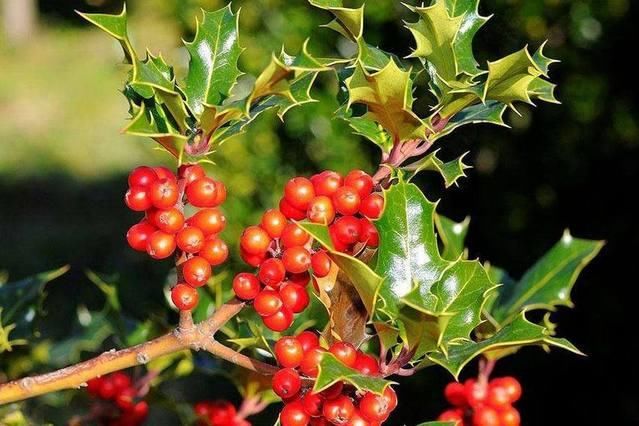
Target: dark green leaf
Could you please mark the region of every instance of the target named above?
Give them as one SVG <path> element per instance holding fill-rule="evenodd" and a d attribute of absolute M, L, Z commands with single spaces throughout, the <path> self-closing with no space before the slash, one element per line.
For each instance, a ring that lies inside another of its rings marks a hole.
<path fill-rule="evenodd" d="M 338 382 L 345 382 L 355 386 L 358 390 L 369 391 L 382 395 L 385 388 L 394 382 L 389 381 L 379 377 L 364 375 L 357 371 L 346 366 L 336 359 L 334 355 L 328 352 L 324 354 L 318 367 L 319 371 L 313 390 L 315 393 L 323 390 Z"/>
<path fill-rule="evenodd" d="M 467 234 L 470 221 L 470 217 L 466 217 L 463 221 L 458 223 L 441 215 L 435 215 L 435 223 L 443 246 L 442 257 L 447 260 L 453 261 L 461 257 L 465 251 L 465 239 Z M 499 282 L 492 279 L 490 280 L 493 282 Z"/>
<path fill-rule="evenodd" d="M 402 168 L 404 170 L 412 172 L 409 180 L 422 171 L 434 171 L 439 173 L 444 179 L 446 189 L 453 185 L 457 185 L 457 181 L 463 177 L 467 177 L 464 171 L 470 167 L 463 163 L 463 160 L 467 153 L 465 153 L 454 160 L 447 162 L 441 160 L 437 157 L 438 149 L 430 154 Z"/>
<path fill-rule="evenodd" d="M 383 153 L 389 153 L 393 145 L 392 137 L 375 121 L 361 116 L 358 117 L 352 116 L 352 110 L 348 109 L 346 104 L 338 109 L 335 114 L 339 118 L 345 120 L 354 131 L 355 134 L 362 136 L 379 146 Z"/>
<path fill-rule="evenodd" d="M 481 103 L 467 107 L 453 116 L 442 131 L 437 134 L 437 138 L 441 137 L 450 133 L 461 126 L 469 124 L 478 124 L 485 123 L 508 127 L 504 121 L 503 116 L 508 106 L 498 101 L 490 100 L 483 103 Z"/>

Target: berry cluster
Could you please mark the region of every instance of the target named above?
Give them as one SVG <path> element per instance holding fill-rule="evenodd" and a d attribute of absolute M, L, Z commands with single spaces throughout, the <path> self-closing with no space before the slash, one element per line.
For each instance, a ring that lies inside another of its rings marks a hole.
<path fill-rule="evenodd" d="M 445 397 L 455 408 L 447 410 L 438 417 L 440 421 L 456 421 L 461 426 L 520 426 L 520 413 L 511 405 L 521 397 L 522 390 L 519 382 L 514 377 L 502 377 L 483 384 L 471 378 L 463 383 L 455 382 L 449 383 L 445 389 Z"/>
<path fill-rule="evenodd" d="M 222 264 L 228 257 L 228 246 L 217 236 L 225 227 L 226 218 L 218 208 L 226 199 L 226 189 L 223 183 L 206 176 L 204 169 L 198 165 L 184 165 L 179 168 L 177 176 L 165 167 L 138 167 L 132 171 L 128 178 L 129 188 L 125 196 L 125 201 L 128 207 L 135 211 L 145 212 L 145 217 L 137 224 L 132 226 L 127 233 L 128 244 L 135 250 L 146 252 L 154 259 L 164 259 L 177 252 L 179 283 L 172 288 L 171 299 L 179 310 L 191 310 L 197 305 L 199 298 L 196 288 L 205 284 L 212 275 L 212 267 Z M 186 203 L 200 209 L 190 217 L 185 219 L 184 208 Z"/>
<path fill-rule="evenodd" d="M 197 426 L 252 426 L 249 422 L 239 416 L 236 407 L 226 400 L 216 400 L 214 401 L 203 401 L 199 402 L 194 405 L 194 411 L 198 419 Z"/>
<path fill-rule="evenodd" d="M 275 331 L 284 331 L 292 324 L 295 314 L 303 311 L 309 303 L 309 297 L 305 287 L 310 279 L 309 270 L 317 277 L 323 277 L 329 274 L 332 262 L 325 250 L 314 247 L 312 237 L 293 222 L 307 219 L 312 222 L 328 225 L 334 248 L 340 251 L 350 253 L 360 247 L 376 247 L 379 242 L 378 232 L 371 220 L 379 218 L 385 201 L 379 193 L 373 193 L 374 184 L 371 176 L 360 170 L 353 170 L 344 178 L 334 171 L 325 171 L 310 178 L 296 177 L 287 182 L 278 210 L 272 209 L 265 212 L 259 225 L 247 227 L 240 238 L 241 256 L 246 263 L 258 269 L 257 275 L 246 273 L 239 273 L 232 282 L 236 296 L 247 301 L 252 300 L 256 311 L 263 319 L 265 325 Z"/>
<path fill-rule="evenodd" d="M 100 400 L 101 404 L 100 409 L 94 411 L 97 415 L 96 422 L 101 425 L 112 426 L 136 426 L 142 424 L 147 416 L 149 407 L 146 401 L 140 400 L 138 391 L 129 376 L 121 372 L 116 372 L 111 374 L 89 380 L 87 383 L 87 391 L 91 396 Z"/>
<path fill-rule="evenodd" d="M 397 398 L 393 389 L 388 386 L 382 396 L 369 392 L 359 392 L 353 386 L 340 382 L 318 393 L 313 393 L 303 377 L 311 379 L 317 377 L 319 363 L 327 350 L 321 346 L 317 334 L 306 330 L 295 337 L 291 336 L 283 337 L 276 342 L 274 349 L 275 357 L 282 368 L 273 376 L 272 387 L 275 393 L 283 399 L 285 405 L 280 414 L 281 426 L 327 425 L 372 426 L 380 425 L 386 420 L 397 405 Z M 358 350 L 347 342 L 336 342 L 327 349 L 341 362 L 347 366 L 367 375 L 379 375 L 379 362 L 373 357 Z"/>

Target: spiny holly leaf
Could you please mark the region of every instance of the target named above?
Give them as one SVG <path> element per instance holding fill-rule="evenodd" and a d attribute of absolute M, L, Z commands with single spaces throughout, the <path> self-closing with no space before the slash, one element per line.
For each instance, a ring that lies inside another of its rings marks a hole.
<path fill-rule="evenodd" d="M 3 309 L 4 308 L 0 307 L 0 354 L 6 351 L 12 351 L 14 346 L 19 346 L 28 344 L 28 339 L 16 339 L 10 336 L 16 327 L 16 323 L 6 323 L 3 321 L 2 314 Z"/>
<path fill-rule="evenodd" d="M 480 123 L 494 124 L 500 126 L 508 127 L 504 121 L 503 116 L 508 107 L 507 105 L 501 102 L 493 100 L 489 100 L 484 103 L 476 104 L 465 108 L 452 116 L 443 130 L 434 135 L 434 140 L 453 132 L 456 129 L 464 125 L 471 124 L 482 124 Z"/>
<path fill-rule="evenodd" d="M 445 0 L 447 8 L 451 16 L 462 16 L 462 22 L 453 42 L 457 69 L 458 73 L 464 73 L 473 77 L 484 72 L 479 69 L 479 65 L 474 57 L 472 45 L 474 37 L 481 28 L 491 17 L 480 16 L 478 11 L 479 5 L 479 0 Z"/>
<path fill-rule="evenodd" d="M 559 347 L 580 355 L 582 353 L 565 339 L 551 337 L 547 329 L 528 321 L 522 313 L 515 318 L 512 322 L 500 330 L 488 339 L 478 342 L 466 341 L 449 345 L 447 354 L 440 352 L 435 352 L 428 355 L 430 360 L 444 367 L 457 377 L 465 365 L 480 354 L 484 354 L 489 357 L 492 351 L 518 348 L 531 345 Z"/>
<path fill-rule="evenodd" d="M 457 181 L 461 178 L 466 177 L 465 170 L 471 167 L 463 163 L 463 160 L 467 153 L 465 153 L 456 159 L 449 162 L 444 162 L 437 157 L 438 149 L 432 153 L 402 168 L 404 170 L 412 172 L 411 179 L 417 174 L 422 171 L 434 171 L 439 173 L 444 179 L 446 189 L 453 185 L 457 185 Z"/>
<path fill-rule="evenodd" d="M 435 222 L 439 236 L 443 246 L 442 257 L 447 260 L 452 261 L 456 260 L 465 254 L 465 239 L 467 234 L 470 221 L 470 217 L 466 217 L 462 222 L 457 222 L 438 214 L 435 217 Z M 491 282 L 499 282 L 492 279 L 491 275 Z"/>
<path fill-rule="evenodd" d="M 15 325 L 11 329 L 14 338 L 23 338 L 30 337 L 33 332 L 33 325 L 40 312 L 42 302 L 45 296 L 44 288 L 47 283 L 61 276 L 69 270 L 69 266 L 64 266 L 57 269 L 45 272 L 14 282 L 0 284 L 0 307 L 2 307 L 2 323 L 6 326 L 9 324 Z"/>
<path fill-rule="evenodd" d="M 128 125 L 123 130 L 126 134 L 150 137 L 157 141 L 166 150 L 177 158 L 181 158 L 183 154 L 185 146 L 189 138 L 181 134 L 179 130 L 175 128 L 170 117 L 165 109 L 153 101 L 143 103 L 139 108 L 133 107 L 133 117 Z"/>
<path fill-rule="evenodd" d="M 79 15 L 88 21 L 116 39 L 121 45 L 124 52 L 126 61 L 133 66 L 132 76 L 135 77 L 137 74 L 137 56 L 128 36 L 127 29 L 127 21 L 126 4 L 125 4 L 122 11 L 119 15 L 103 14 L 91 14 L 78 12 Z"/>
<path fill-rule="evenodd" d="M 554 63 L 561 62 L 559 61 L 548 57 L 542 52 L 547 43 L 546 40 L 532 56 L 533 59 L 544 76 L 548 76 L 550 66 Z"/>
<path fill-rule="evenodd" d="M 204 112 L 204 105 L 220 105 L 227 98 L 241 73 L 237 66 L 238 61 L 243 49 L 240 47 L 239 40 L 238 25 L 239 13 L 233 15 L 230 4 L 226 7 L 214 12 L 203 11 L 203 17 L 202 22 L 198 24 L 195 38 L 190 42 L 185 42 L 185 46 L 190 56 L 189 69 L 184 82 L 185 84 L 184 91 L 188 104 L 195 115 L 199 117 Z"/>
<path fill-rule="evenodd" d="M 355 386 L 358 390 L 369 391 L 382 395 L 388 385 L 395 383 L 379 377 L 364 375 L 358 371 L 350 368 L 338 361 L 333 354 L 327 352 L 323 356 L 318 366 L 319 372 L 313 390 L 316 393 L 325 389 L 338 382 L 345 382 Z"/>
<path fill-rule="evenodd" d="M 376 121 L 397 141 L 402 141 L 413 138 L 423 138 L 426 131 L 426 125 L 411 109 L 413 100 L 411 92 L 412 86 L 410 71 L 404 71 L 398 67 L 394 60 L 390 59 L 384 68 L 371 74 L 363 67 L 361 63 L 357 63 L 353 75 L 346 80 L 346 85 L 349 93 L 348 108 L 357 103 L 366 105 L 368 111 L 363 117 Z"/>
<path fill-rule="evenodd" d="M 389 153 L 392 148 L 393 144 L 392 138 L 390 136 L 378 123 L 371 119 L 359 116 L 353 116 L 352 111 L 353 110 L 344 105 L 335 112 L 336 117 L 340 118 L 346 121 L 353 130 L 355 134 L 362 136 L 379 146 L 383 153 Z"/>
<path fill-rule="evenodd" d="M 573 285 L 584 267 L 599 253 L 604 243 L 600 241 L 579 239 L 572 237 L 567 230 L 559 242 L 530 268 L 518 282 L 512 285 L 504 286 L 499 289 L 499 296 L 492 310 L 492 315 L 499 323 L 506 323 L 513 317 L 523 310 L 540 309 L 553 310 L 558 306 L 573 306 L 570 296 Z"/>

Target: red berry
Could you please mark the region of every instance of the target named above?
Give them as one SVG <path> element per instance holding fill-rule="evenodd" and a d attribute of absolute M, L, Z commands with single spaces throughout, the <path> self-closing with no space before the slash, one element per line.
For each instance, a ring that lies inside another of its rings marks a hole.
<path fill-rule="evenodd" d="M 332 200 L 326 196 L 317 196 L 311 201 L 307 209 L 306 215 L 311 222 L 328 225 L 332 223 L 335 217 L 335 209 Z"/>
<path fill-rule="evenodd" d="M 104 380 L 102 377 L 97 377 L 87 381 L 87 391 L 91 396 L 98 397 L 99 395 L 100 390 L 103 384 Z"/>
<path fill-rule="evenodd" d="M 310 240 L 310 235 L 296 224 L 294 223 L 287 224 L 282 233 L 280 240 L 280 242 L 284 249 L 297 246 L 303 246 Z"/>
<path fill-rule="evenodd" d="M 237 414 L 237 410 L 231 403 L 227 401 L 220 400 L 209 403 L 209 420 L 212 426 L 220 425 L 221 426 L 231 425 L 234 421 Z"/>
<path fill-rule="evenodd" d="M 370 175 L 365 172 L 361 170 L 353 170 L 347 174 L 344 180 L 344 185 L 355 189 L 358 193 L 361 199 L 363 199 L 369 195 L 370 195 L 374 185 L 373 181 Z"/>
<path fill-rule="evenodd" d="M 383 209 L 384 203 L 384 198 L 380 194 L 374 193 L 362 199 L 360 204 L 359 211 L 362 215 L 367 217 L 370 219 L 375 219 L 379 218 Z"/>
<path fill-rule="evenodd" d="M 206 176 L 204 169 L 200 166 L 196 164 L 187 164 L 180 166 L 178 170 L 178 174 L 180 178 L 184 179 L 187 185 L 198 179 Z"/>
<path fill-rule="evenodd" d="M 182 263 L 182 274 L 186 282 L 193 287 L 199 287 L 205 285 L 211 276 L 212 272 L 210 264 L 203 257 L 195 256 Z"/>
<path fill-rule="evenodd" d="M 279 205 L 279 210 L 286 218 L 294 220 L 303 220 L 306 216 L 306 210 L 298 209 L 294 207 L 284 198 L 281 198 Z"/>
<path fill-rule="evenodd" d="M 193 206 L 202 208 L 205 207 L 213 207 L 217 206 L 216 199 L 217 193 L 216 183 L 213 179 L 206 177 L 201 177 L 188 184 L 185 191 L 188 202 Z"/>
<path fill-rule="evenodd" d="M 163 179 L 155 181 L 151 184 L 149 193 L 153 206 L 160 209 L 168 209 L 174 207 L 178 200 L 179 194 L 177 183 L 173 180 L 167 179 Z"/>
<path fill-rule="evenodd" d="M 360 197 L 357 190 L 347 186 L 343 186 L 334 193 L 332 198 L 334 206 L 336 211 L 341 214 L 347 216 L 354 215 L 358 212 L 360 204 Z"/>
<path fill-rule="evenodd" d="M 242 249 L 240 249 L 240 255 L 244 262 L 251 266 L 256 267 L 258 267 L 266 258 L 266 253 L 260 255 L 256 255 L 250 254 L 245 251 Z"/>
<path fill-rule="evenodd" d="M 305 352 L 304 357 L 300 365 L 300 371 L 304 374 L 309 377 L 316 377 L 318 373 L 318 366 L 326 350 L 318 346 L 312 348 Z"/>
<path fill-rule="evenodd" d="M 365 244 L 370 247 L 377 247 L 379 244 L 379 235 L 377 230 L 374 224 L 367 218 L 361 218 L 360 221 L 361 231 L 359 237 L 359 241 Z"/>
<path fill-rule="evenodd" d="M 319 346 L 319 338 L 317 334 L 311 331 L 307 330 L 301 333 L 297 336 L 297 340 L 299 341 L 302 346 L 303 350 L 305 353 L 309 351 L 314 348 Z"/>
<path fill-rule="evenodd" d="M 483 404 L 486 399 L 487 395 L 487 386 L 480 383 L 473 379 L 467 379 L 464 383 L 467 401 L 470 406 L 475 407 Z"/>
<path fill-rule="evenodd" d="M 302 403 L 299 401 L 295 401 L 284 406 L 280 414 L 280 422 L 282 426 L 307 426 L 310 420 L 310 416 L 305 412 Z"/>
<path fill-rule="evenodd" d="M 131 381 L 130 377 L 126 374 L 122 372 L 115 372 L 110 375 L 110 379 L 114 385 L 117 391 L 120 392 L 130 387 L 131 385 Z"/>
<path fill-rule="evenodd" d="M 301 401 L 305 412 L 312 417 L 318 417 L 321 415 L 322 411 L 323 398 L 318 394 L 308 391 L 304 396 Z"/>
<path fill-rule="evenodd" d="M 216 190 L 215 191 L 216 195 L 215 196 L 214 205 L 218 206 L 224 203 L 227 197 L 227 193 L 226 186 L 220 181 L 215 181 L 215 186 Z"/>
<path fill-rule="evenodd" d="M 176 208 L 171 208 L 167 209 L 162 209 L 154 211 L 150 216 L 152 218 L 153 224 L 159 229 L 167 233 L 174 234 L 181 230 L 184 225 L 184 217 L 182 212 Z"/>
<path fill-rule="evenodd" d="M 519 411 L 513 407 L 509 407 L 499 413 L 500 423 L 501 426 L 519 426 L 521 421 Z"/>
<path fill-rule="evenodd" d="M 356 410 L 347 424 L 349 426 L 378 426 L 381 424 L 378 422 L 370 422 L 363 417 L 362 416 L 360 411 Z"/>
<path fill-rule="evenodd" d="M 213 266 L 219 265 L 223 263 L 227 260 L 228 256 L 228 247 L 224 241 L 218 238 L 208 238 L 204 243 L 201 249 L 198 254 L 199 256 L 204 258 L 207 262 Z"/>
<path fill-rule="evenodd" d="M 335 250 L 342 252 L 348 252 L 350 249 L 350 245 L 341 242 L 337 236 L 336 231 L 336 227 L 334 223 L 333 225 L 329 226 L 329 236 L 331 237 L 331 241 Z"/>
<path fill-rule="evenodd" d="M 371 392 L 367 392 L 362 398 L 359 403 L 359 409 L 362 417 L 371 422 L 381 422 L 387 419 L 391 411 L 385 398 Z"/>
<path fill-rule="evenodd" d="M 294 283 L 287 283 L 280 288 L 279 291 L 280 296 L 284 305 L 294 313 L 299 313 L 305 310 L 310 303 L 310 299 L 305 287 Z"/>
<path fill-rule="evenodd" d="M 510 396 L 506 388 L 498 384 L 491 383 L 488 388 L 486 403 L 492 407 L 496 409 L 503 409 L 508 407 L 511 403 Z"/>
<path fill-rule="evenodd" d="M 301 388 L 301 379 L 299 374 L 294 368 L 285 368 L 280 370 L 273 376 L 272 383 L 273 391 L 282 398 L 287 399 L 296 395 Z"/>
<path fill-rule="evenodd" d="M 359 220 L 353 216 L 343 216 L 336 220 L 333 226 L 335 230 L 335 235 L 339 241 L 344 244 L 351 245 L 358 241 L 359 237 L 361 233 L 361 225 Z"/>
<path fill-rule="evenodd" d="M 277 313 L 282 307 L 283 303 L 279 295 L 276 291 L 269 289 L 264 289 L 255 297 L 254 304 L 254 309 L 259 315 L 264 317 L 273 315 Z"/>
<path fill-rule="evenodd" d="M 171 170 L 166 167 L 162 166 L 158 166 L 153 168 L 154 171 L 159 179 L 166 179 L 174 181 L 178 181 L 175 175 Z"/>
<path fill-rule="evenodd" d="M 494 408 L 487 406 L 479 406 L 474 409 L 472 417 L 473 425 L 478 426 L 500 426 L 500 420 L 498 412 Z"/>
<path fill-rule="evenodd" d="M 326 196 L 331 197 L 343 184 L 343 179 L 338 173 L 331 171 L 325 171 L 321 173 L 312 177 L 311 180 L 314 186 L 315 191 L 316 195 L 321 196 Z"/>
<path fill-rule="evenodd" d="M 458 382 L 451 382 L 445 387 L 444 392 L 445 397 L 449 403 L 455 406 L 460 407 L 467 405 L 465 386 Z"/>
<path fill-rule="evenodd" d="M 266 326 L 273 331 L 282 332 L 286 330 L 290 327 L 293 322 L 294 318 L 293 313 L 287 307 L 283 306 L 274 314 L 269 316 L 263 317 L 263 321 Z"/>
<path fill-rule="evenodd" d="M 259 226 L 250 226 L 245 229 L 241 236 L 240 241 L 241 248 L 249 254 L 258 255 L 266 253 L 271 243 L 271 238 L 267 232 Z"/>
<path fill-rule="evenodd" d="M 306 287 L 308 283 L 310 280 L 310 275 L 308 271 L 296 274 L 289 274 L 288 277 L 288 281 L 292 283 L 293 283 Z"/>
<path fill-rule="evenodd" d="M 139 223 L 132 226 L 126 234 L 127 242 L 134 250 L 143 252 L 146 251 L 147 241 L 151 234 L 153 234 L 157 229 L 146 221 L 144 220 Z"/>
<path fill-rule="evenodd" d="M 274 352 L 276 359 L 281 366 L 287 368 L 295 368 L 299 366 L 304 356 L 304 350 L 302 345 L 297 338 L 291 336 L 287 336 L 279 339 L 274 346 Z"/>
<path fill-rule="evenodd" d="M 146 187 L 158 179 L 158 176 L 155 171 L 151 167 L 143 166 L 139 166 L 131 171 L 128 178 L 128 183 L 129 187 L 139 186 Z"/>
<path fill-rule="evenodd" d="M 286 217 L 278 210 L 274 209 L 270 209 L 263 214 L 262 219 L 260 224 L 262 228 L 266 231 L 271 238 L 279 238 L 281 235 L 287 223 Z"/>
<path fill-rule="evenodd" d="M 149 409 L 147 401 L 141 401 L 136 404 L 131 411 L 127 412 L 131 414 L 136 423 L 139 424 L 145 419 L 148 414 Z"/>
<path fill-rule="evenodd" d="M 117 394 L 117 390 L 110 376 L 104 376 L 101 386 L 99 390 L 99 396 L 101 399 L 110 400 L 114 398 Z"/>
<path fill-rule="evenodd" d="M 176 247 L 176 243 L 174 235 L 163 232 L 164 231 L 156 231 L 148 237 L 146 251 L 153 259 L 164 259 L 172 255 Z"/>
<path fill-rule="evenodd" d="M 311 264 L 311 256 L 309 252 L 303 247 L 297 246 L 286 249 L 283 253 L 282 257 L 282 261 L 286 270 L 291 273 L 300 273 L 304 272 L 308 270 Z"/>
<path fill-rule="evenodd" d="M 320 395 L 326 400 L 334 399 L 341 395 L 343 391 L 344 387 L 344 383 L 340 381 L 338 382 L 337 382 L 320 392 Z"/>
<path fill-rule="evenodd" d="M 322 412 L 324 417 L 330 422 L 336 425 L 346 425 L 354 414 L 355 408 L 350 398 L 344 395 L 342 395 L 334 399 L 330 400 L 324 402 Z"/>
<path fill-rule="evenodd" d="M 511 404 L 520 399 L 522 393 L 522 389 L 520 384 L 518 380 L 514 377 L 506 376 L 508 377 L 497 378 L 491 382 L 496 386 L 500 386 L 506 389 L 506 391 L 509 396 Z"/>
<path fill-rule="evenodd" d="M 284 279 L 286 274 L 286 270 L 283 263 L 280 259 L 274 258 L 270 258 L 261 263 L 258 273 L 258 277 L 263 284 L 275 288 L 277 288 Z"/>
<path fill-rule="evenodd" d="M 284 196 L 287 202 L 296 209 L 305 210 L 307 209 L 311 201 L 315 197 L 315 193 L 313 185 L 310 180 L 303 177 L 297 177 L 288 181 L 284 190 Z"/>
<path fill-rule="evenodd" d="M 207 236 L 220 233 L 224 228 L 226 223 L 226 219 L 222 212 L 214 207 L 209 209 L 203 209 L 194 214 L 192 217 L 187 220 L 187 223 L 198 228 Z"/>
<path fill-rule="evenodd" d="M 144 211 L 152 207 L 153 203 L 150 195 L 150 191 L 147 187 L 137 186 L 133 186 L 126 191 L 125 198 L 125 202 L 128 208 L 134 211 Z"/>
<path fill-rule="evenodd" d="M 198 293 L 196 289 L 186 284 L 177 284 L 171 291 L 171 298 L 174 304 L 179 310 L 183 311 L 192 310 L 198 304 L 199 298 Z"/>
<path fill-rule="evenodd" d="M 383 393 L 383 397 L 385 400 L 389 410 L 389 412 L 391 412 L 397 407 L 398 403 L 398 399 L 396 393 L 392 387 L 391 386 L 387 386 L 384 391 Z"/>
<path fill-rule="evenodd" d="M 464 418 L 463 411 L 459 409 L 450 409 L 445 411 L 439 416 L 437 420 L 444 422 L 457 422 L 461 425 L 463 425 L 463 420 Z"/>
<path fill-rule="evenodd" d="M 345 342 L 336 342 L 328 349 L 340 362 L 348 367 L 354 367 L 357 357 L 357 351 L 352 344 Z"/>
<path fill-rule="evenodd" d="M 371 375 L 373 376 L 379 374 L 379 363 L 377 359 L 370 355 L 360 352 L 358 352 L 353 368 L 366 375 Z"/>
<path fill-rule="evenodd" d="M 115 397 L 115 402 L 118 407 L 124 411 L 128 411 L 132 410 L 135 404 L 134 401 L 137 391 L 133 388 L 126 388 L 119 392 Z"/>
<path fill-rule="evenodd" d="M 176 234 L 176 243 L 179 248 L 184 252 L 193 254 L 199 252 L 202 248 L 204 244 L 205 240 L 204 234 L 199 228 L 192 226 L 186 226 Z"/>
<path fill-rule="evenodd" d="M 311 255 L 311 265 L 314 275 L 321 278 L 327 276 L 331 270 L 332 262 L 326 251 L 321 250 Z"/>
<path fill-rule="evenodd" d="M 238 274 L 234 277 L 232 286 L 235 294 L 239 298 L 245 300 L 251 300 L 255 299 L 260 292 L 261 288 L 259 281 L 255 275 L 248 273 L 244 272 Z"/>

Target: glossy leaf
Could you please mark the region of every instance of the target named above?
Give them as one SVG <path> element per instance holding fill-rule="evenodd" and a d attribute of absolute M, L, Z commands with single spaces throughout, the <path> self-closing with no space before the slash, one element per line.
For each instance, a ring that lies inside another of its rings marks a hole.
<path fill-rule="evenodd" d="M 489 100 L 484 103 L 481 103 L 467 107 L 454 115 L 449 121 L 442 131 L 436 135 L 436 139 L 452 132 L 459 127 L 469 124 L 491 124 L 508 127 L 504 121 L 503 116 L 508 106 L 500 101 Z"/>
<path fill-rule="evenodd" d="M 531 103 L 531 94 L 529 90 L 531 83 L 542 75 L 542 71 L 533 60 L 526 47 L 519 51 L 493 62 L 488 61 L 488 71 L 487 80 L 484 85 L 483 100 L 496 100 L 511 106 L 516 101 Z"/>
<path fill-rule="evenodd" d="M 374 120 L 364 117 L 352 115 L 352 110 L 347 108 L 345 104 L 337 110 L 335 114 L 338 118 L 345 120 L 353 130 L 355 134 L 362 136 L 374 143 L 385 153 L 389 153 L 393 145 L 392 137 Z"/>
<path fill-rule="evenodd" d="M 203 17 L 202 22 L 198 23 L 196 35 L 191 42 L 185 42 L 185 46 L 190 56 L 189 68 L 184 83 L 184 91 L 188 104 L 195 115 L 199 117 L 204 112 L 204 105 L 220 105 L 228 96 L 237 79 L 241 74 L 237 64 L 242 51 L 239 42 L 238 24 L 239 14 L 233 14 L 230 5 L 224 8 L 214 12 L 203 11 Z"/>
<path fill-rule="evenodd" d="M 385 388 L 394 382 L 386 380 L 380 377 L 364 375 L 359 372 L 344 365 L 331 353 L 325 353 L 320 362 L 318 367 L 319 371 L 315 384 L 313 388 L 313 392 L 319 392 L 338 382 L 345 382 L 351 384 L 359 390 L 370 391 L 382 395 Z"/>
<path fill-rule="evenodd" d="M 547 329 L 528 321 L 522 313 L 514 321 L 500 330 L 491 337 L 480 342 L 465 341 L 449 345 L 447 354 L 441 352 L 429 353 L 428 358 L 432 361 L 444 367 L 456 377 L 458 376 L 464 366 L 476 357 L 482 354 L 490 356 L 491 351 L 532 345 L 558 347 L 578 354 L 582 353 L 567 340 L 551 337 Z"/>
<path fill-rule="evenodd" d="M 435 216 L 435 223 L 443 248 L 442 253 L 442 257 L 447 260 L 453 261 L 461 257 L 465 254 L 465 240 L 470 222 L 470 217 L 466 217 L 462 222 L 456 222 L 439 214 Z M 491 282 L 500 282 L 494 280 L 491 276 Z"/>
<path fill-rule="evenodd" d="M 99 28 L 116 39 L 121 45 L 124 52 L 126 61 L 133 66 L 133 77 L 135 77 L 137 73 L 137 56 L 129 39 L 127 31 L 127 20 L 126 5 L 124 5 L 122 11 L 119 15 L 78 13 L 82 17 L 86 20 Z"/>
<path fill-rule="evenodd" d="M 457 181 L 462 177 L 466 177 L 465 170 L 471 168 L 462 161 L 467 154 L 465 153 L 456 159 L 448 162 L 444 162 L 437 157 L 438 149 L 430 154 L 406 166 L 401 168 L 412 173 L 409 179 L 411 179 L 417 174 L 422 171 L 433 171 L 437 172 L 443 177 L 446 188 L 448 188 L 453 185 L 457 185 Z"/>
<path fill-rule="evenodd" d="M 558 306 L 565 306 L 572 307 L 571 292 L 573 286 L 580 273 L 599 252 L 603 246 L 603 241 L 586 240 L 574 238 L 567 230 L 558 243 L 529 269 L 517 283 L 500 288 L 498 298 L 492 310 L 493 317 L 502 324 L 523 310 L 540 309 L 553 310 Z"/>

